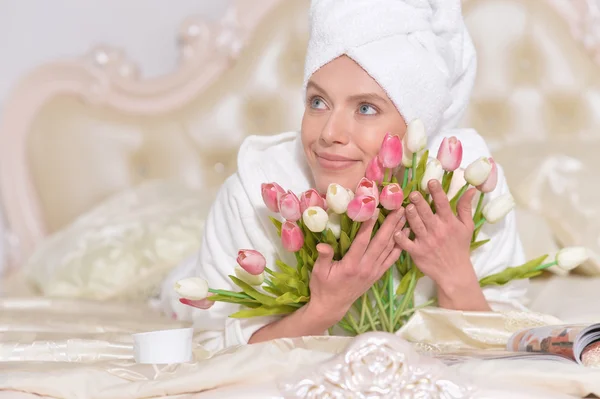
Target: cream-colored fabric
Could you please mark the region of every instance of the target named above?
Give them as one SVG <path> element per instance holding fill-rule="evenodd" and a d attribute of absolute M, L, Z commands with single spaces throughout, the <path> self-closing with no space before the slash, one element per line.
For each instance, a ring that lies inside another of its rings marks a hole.
<path fill-rule="evenodd" d="M 569 246 L 585 246 L 590 251 L 590 260 L 575 270 L 587 275 L 600 275 L 600 190 L 597 183 L 600 166 L 600 158 L 597 153 L 600 148 L 600 139 L 578 140 L 563 138 L 551 138 L 542 143 L 538 142 L 516 143 L 497 150 L 494 155 L 505 167 L 505 172 L 514 197 L 521 206 L 542 217 L 546 222 L 535 221 L 527 234 L 535 235 L 535 239 L 525 238 L 531 246 L 552 247 L 541 243 L 549 241 L 544 231 L 545 225 L 549 226 L 558 248 Z M 540 226 L 542 234 L 535 233 Z M 520 220 L 519 223 L 528 223 L 528 220 Z"/>
<path fill-rule="evenodd" d="M 179 183 L 166 181 L 155 181 L 140 185 L 112 196 L 90 211 L 82 215 L 69 225 L 50 236 L 41 244 L 23 268 L 27 278 L 42 294 L 53 297 L 69 297 L 108 300 L 145 300 L 155 295 L 160 284 L 169 271 L 200 247 L 206 212 L 212 198 L 209 194 L 189 189 Z"/>
<path fill-rule="evenodd" d="M 0 335 L 0 391 L 33 393 L 57 398 L 141 398 L 183 395 L 187 398 L 260 398 L 278 394 L 278 381 L 311 371 L 319 365 L 345 350 L 353 339 L 345 337 L 310 337 L 278 340 L 261 344 L 229 348 L 209 358 L 204 350 L 196 345 L 194 350 L 195 362 L 177 365 L 142 365 L 133 363 L 131 332 L 183 327 L 185 324 L 167 319 L 142 306 L 68 300 L 10 298 L 0 300 L 0 331 L 7 331 Z M 559 319 L 546 315 L 526 312 L 496 313 L 473 313 L 429 309 L 420 311 L 397 335 L 408 341 L 420 341 L 413 347 L 424 356 L 440 351 L 476 348 L 501 349 L 511 334 L 523 328 L 558 323 Z M 523 393 L 522 388 L 540 390 L 545 395 L 532 397 L 563 398 L 566 393 L 580 398 L 591 392 L 600 394 L 600 370 L 584 370 L 577 366 L 557 364 L 552 362 L 496 361 L 471 361 L 454 367 L 471 380 L 482 382 L 484 386 L 496 384 L 515 386 L 515 393 Z M 552 384 L 548 385 L 547 377 L 552 375 Z M 588 299 L 597 301 L 597 295 Z"/>

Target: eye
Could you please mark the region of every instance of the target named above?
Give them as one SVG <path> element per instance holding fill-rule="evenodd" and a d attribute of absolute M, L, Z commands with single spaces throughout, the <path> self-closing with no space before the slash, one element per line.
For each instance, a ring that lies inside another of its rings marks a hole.
<path fill-rule="evenodd" d="M 314 97 L 310 99 L 310 107 L 314 109 L 325 109 L 327 108 L 325 103 L 323 99 L 319 97 Z"/>
<path fill-rule="evenodd" d="M 375 107 L 369 104 L 361 104 L 359 108 L 359 113 L 365 115 L 372 115 L 377 114 L 377 111 Z"/>

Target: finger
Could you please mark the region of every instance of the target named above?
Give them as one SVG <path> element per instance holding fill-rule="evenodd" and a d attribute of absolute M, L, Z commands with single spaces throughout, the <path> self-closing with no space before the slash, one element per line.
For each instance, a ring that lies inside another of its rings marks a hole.
<path fill-rule="evenodd" d="M 406 211 L 407 219 L 411 230 L 415 233 L 416 237 L 425 237 L 427 234 L 427 230 L 414 204 L 407 205 Z"/>
<path fill-rule="evenodd" d="M 406 228 L 402 232 L 398 232 L 394 235 L 394 239 L 396 243 L 401 250 L 405 250 L 410 253 L 414 252 L 416 246 L 414 242 L 409 239 L 410 229 Z"/>
<path fill-rule="evenodd" d="M 316 247 L 318 254 L 318 256 L 313 267 L 313 274 L 325 278 L 329 275 L 334 255 L 334 250 L 329 244 L 319 243 Z"/>
<path fill-rule="evenodd" d="M 363 256 L 367 262 L 369 262 L 378 259 L 388 244 L 394 238 L 392 238 L 398 223 L 402 218 L 404 214 L 404 210 L 401 208 L 390 212 L 372 240 L 369 242 L 368 247 Z"/>
<path fill-rule="evenodd" d="M 376 222 L 379 215 L 379 209 L 377 209 L 373 217 L 366 221 L 362 223 L 348 251 L 345 256 L 350 258 L 359 260 L 363 256 L 366 251 L 371 240 L 372 232 Z"/>
<path fill-rule="evenodd" d="M 394 248 L 383 262 L 381 266 L 382 266 L 383 271 L 387 270 L 388 269 L 398 261 L 402 252 L 402 248 L 396 247 L 394 247 Z"/>
<path fill-rule="evenodd" d="M 477 191 L 475 188 L 471 188 L 460 198 L 457 204 L 457 214 L 459 219 L 464 225 L 469 226 L 473 225 L 472 206 L 473 199 Z"/>
<path fill-rule="evenodd" d="M 385 261 L 395 246 L 395 241 L 393 235 L 394 234 L 390 234 L 383 250 L 379 251 L 379 253 L 375 253 L 375 255 L 377 259 L 375 263 L 375 265 L 379 266 L 380 265 Z M 364 257 L 368 256 L 367 254 L 369 253 L 370 249 L 369 249 Z M 373 242 L 372 240 L 371 245 Z"/>
<path fill-rule="evenodd" d="M 441 185 L 438 180 L 431 180 L 428 185 L 429 186 L 429 190 L 435 205 L 437 215 L 444 219 L 447 219 L 453 216 L 453 215 L 448 198 Z"/>
<path fill-rule="evenodd" d="M 410 201 L 414 204 L 421 219 L 424 225 L 427 229 L 431 229 L 435 228 L 435 224 L 436 220 L 434 215 L 428 202 L 425 200 L 420 192 L 414 192 L 410 194 Z"/>

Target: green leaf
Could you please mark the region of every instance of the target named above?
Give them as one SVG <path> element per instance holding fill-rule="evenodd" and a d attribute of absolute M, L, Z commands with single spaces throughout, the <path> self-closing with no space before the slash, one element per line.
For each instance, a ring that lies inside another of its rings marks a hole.
<path fill-rule="evenodd" d="M 280 289 L 279 287 L 271 285 L 267 286 L 264 286 L 263 288 L 266 292 L 270 293 L 275 296 L 278 297 L 284 294 L 285 292 Z"/>
<path fill-rule="evenodd" d="M 515 279 L 523 279 L 535 276 L 541 274 L 541 271 L 535 270 L 535 268 L 542 264 L 548 255 L 544 255 L 527 262 L 521 266 L 509 267 L 498 273 L 485 277 L 480 280 L 480 285 L 481 287 L 493 285 L 503 285 Z"/>
<path fill-rule="evenodd" d="M 333 247 L 337 245 L 338 243 L 336 238 L 332 231 L 330 229 L 326 229 L 323 233 L 325 242 Z"/>
<path fill-rule="evenodd" d="M 410 283 L 411 277 L 411 273 L 407 273 L 401 278 L 400 283 L 397 288 L 396 293 L 398 295 L 403 295 L 406 293 Z"/>
<path fill-rule="evenodd" d="M 489 239 L 484 239 L 486 240 L 482 240 L 474 242 L 470 244 L 470 250 L 471 252 L 485 244 L 491 240 Z"/>
<path fill-rule="evenodd" d="M 340 235 L 340 249 L 342 257 L 346 254 L 350 247 L 351 243 L 350 239 L 347 234 L 343 231 L 342 231 Z"/>
<path fill-rule="evenodd" d="M 292 313 L 299 308 L 285 305 L 276 305 L 274 306 L 262 306 L 258 308 L 252 309 L 248 309 L 239 311 L 229 316 L 229 317 L 234 318 L 249 318 L 261 316 L 278 315 L 283 315 Z"/>
<path fill-rule="evenodd" d="M 444 172 L 444 175 L 442 181 L 442 187 L 444 192 L 447 193 L 448 193 L 449 188 L 453 177 L 453 171 L 449 171 L 451 172 Z"/>
<path fill-rule="evenodd" d="M 318 242 L 313 232 L 307 229 L 307 230 L 304 235 L 305 238 L 304 247 L 311 251 L 311 254 L 316 252 L 316 246 Z"/>
<path fill-rule="evenodd" d="M 224 302 L 238 304 L 248 307 L 254 308 L 262 305 L 257 300 L 237 298 L 223 295 L 211 295 L 207 299 L 217 302 Z"/>
<path fill-rule="evenodd" d="M 235 284 L 243 290 L 243 292 L 265 305 L 275 305 L 276 303 L 274 297 L 261 293 L 248 284 L 234 276 L 229 275 L 230 277 Z"/>
<path fill-rule="evenodd" d="M 282 273 L 287 274 L 285 275 L 295 276 L 297 275 L 297 271 L 294 267 L 289 266 L 280 260 L 276 260 L 276 264 Z"/>
<path fill-rule="evenodd" d="M 282 224 L 283 223 L 271 216 L 269 216 L 269 218 L 275 227 L 276 227 L 278 235 L 281 237 Z"/>
<path fill-rule="evenodd" d="M 346 233 L 347 236 L 349 236 L 351 232 L 352 225 L 352 221 L 348 216 L 346 213 L 340 215 L 341 219 L 341 231 Z"/>
<path fill-rule="evenodd" d="M 308 295 L 308 289 L 307 285 L 302 281 L 300 281 L 299 276 L 292 276 L 281 273 L 275 272 L 273 277 L 271 281 L 278 290 L 279 288 L 282 292 L 286 292 L 292 290 L 301 295 Z"/>
<path fill-rule="evenodd" d="M 300 273 L 302 281 L 304 284 L 304 286 L 309 287 L 309 266 L 306 264 L 300 268 Z"/>
<path fill-rule="evenodd" d="M 302 296 L 289 292 L 287 292 L 282 295 L 277 298 L 276 297 L 276 302 L 281 305 L 286 305 L 294 303 L 296 304 L 299 303 L 306 303 L 311 299 L 307 296 Z"/>

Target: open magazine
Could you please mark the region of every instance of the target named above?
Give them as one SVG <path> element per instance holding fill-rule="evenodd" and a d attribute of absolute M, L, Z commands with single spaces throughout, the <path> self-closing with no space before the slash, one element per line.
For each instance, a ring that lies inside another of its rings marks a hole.
<path fill-rule="evenodd" d="M 564 362 L 574 362 L 589 367 L 600 367 L 600 323 L 591 325 L 561 325 L 537 327 L 521 330 L 510 337 L 505 350 L 468 350 L 457 352 L 436 353 L 432 355 L 447 364 L 461 363 L 468 360 L 526 359 L 559 361 Z"/>

